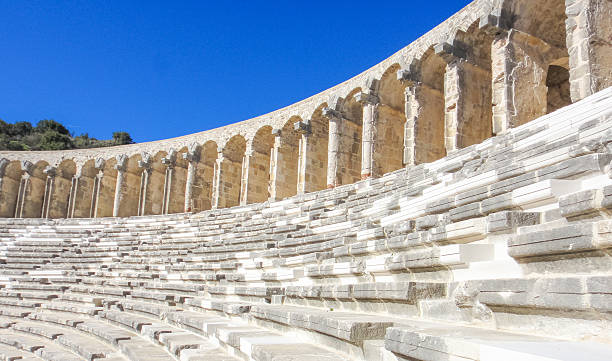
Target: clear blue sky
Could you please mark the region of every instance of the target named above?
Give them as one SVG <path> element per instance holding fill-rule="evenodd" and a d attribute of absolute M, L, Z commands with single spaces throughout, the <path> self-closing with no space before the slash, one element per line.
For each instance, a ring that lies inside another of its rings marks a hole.
<path fill-rule="evenodd" d="M 8 122 L 54 119 L 61 122 L 77 135 L 86 132 L 97 138 L 110 138 L 113 131 L 128 131 L 137 143 L 188 134 L 247 119 L 296 102 L 350 78 L 391 55 L 466 5 L 469 0 L 407 1 L 168 1 L 94 0 L 72 1 L 0 0 L 0 118 Z"/>

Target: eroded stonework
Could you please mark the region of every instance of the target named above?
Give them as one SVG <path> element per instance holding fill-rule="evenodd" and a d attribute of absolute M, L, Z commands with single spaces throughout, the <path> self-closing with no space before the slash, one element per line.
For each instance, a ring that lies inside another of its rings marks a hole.
<path fill-rule="evenodd" d="M 58 152 L 0 153 L 0 279 L 0 360 L 128 360 L 299 361 L 322 360 L 396 361 L 419 360 L 611 360 L 612 348 L 612 2 L 607 0 L 476 1 L 395 55 L 345 83 L 276 112 L 222 128 L 169 140 L 111 148 Z"/>

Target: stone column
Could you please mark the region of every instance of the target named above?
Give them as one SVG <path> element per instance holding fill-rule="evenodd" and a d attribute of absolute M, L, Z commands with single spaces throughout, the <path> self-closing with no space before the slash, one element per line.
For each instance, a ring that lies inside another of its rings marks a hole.
<path fill-rule="evenodd" d="M 10 162 L 7 158 L 1 158 L 0 161 L 0 216 L 5 217 L 9 217 L 14 216 L 14 209 L 11 207 L 14 206 L 11 200 L 7 199 L 9 197 L 14 197 L 14 190 L 10 191 L 5 188 L 9 184 L 4 180 L 6 169 Z"/>
<path fill-rule="evenodd" d="M 162 205 L 162 214 L 168 214 L 169 210 L 169 206 L 171 199 L 172 194 L 171 193 L 174 174 L 174 170 L 176 159 L 176 152 L 173 150 L 171 150 L 166 157 L 163 157 L 160 162 L 166 166 L 164 185 L 164 189 Z"/>
<path fill-rule="evenodd" d="M 2 158 L 1 160 L 0 158 L 0 197 L 4 197 L 4 194 L 2 194 L 2 189 L 3 181 L 5 173 L 6 168 L 10 162 L 6 158 Z"/>
<path fill-rule="evenodd" d="M 33 168 L 33 164 L 28 161 L 22 161 L 21 164 L 22 176 L 20 182 L 17 199 L 17 202 L 15 210 L 15 218 L 23 218 L 24 211 L 26 198 L 27 193 L 31 187 L 30 180 L 32 174 Z"/>
<path fill-rule="evenodd" d="M 149 154 L 146 153 L 142 155 L 142 160 L 138 160 L 138 166 L 143 169 L 141 175 L 141 179 L 139 192 L 138 207 L 138 215 L 141 216 L 146 215 L 146 212 L 148 204 L 148 196 L 149 184 L 152 170 L 151 167 L 151 158 Z"/>
<path fill-rule="evenodd" d="M 307 172 L 309 171 L 307 168 L 309 154 L 308 150 L 311 132 L 311 128 L 310 121 L 308 120 L 294 123 L 294 128 L 300 135 L 298 154 L 298 163 L 297 186 L 297 193 L 301 194 L 312 191 L 315 189 L 310 189 Z"/>
<path fill-rule="evenodd" d="M 197 169 L 197 164 L 199 161 L 199 147 L 194 144 L 189 146 L 187 153 L 183 153 L 183 158 L 188 161 L 187 177 L 186 181 L 185 196 L 185 203 L 184 212 L 190 212 L 193 208 L 192 200 L 193 190 L 193 186 L 195 179 L 195 173 Z"/>
<path fill-rule="evenodd" d="M 42 172 L 47 175 L 44 194 L 42 207 L 41 218 L 49 218 L 52 199 L 53 197 L 53 193 L 55 189 L 55 184 L 56 168 L 51 166 L 47 166 Z"/>
<path fill-rule="evenodd" d="M 122 191 L 124 184 L 124 176 L 127 169 L 127 156 L 123 155 L 120 155 L 116 157 L 117 162 L 114 167 L 117 171 L 116 183 L 115 190 L 113 208 L 113 217 L 118 217 L 119 213 L 122 196 Z"/>
<path fill-rule="evenodd" d="M 82 168 L 78 167 L 76 174 L 72 177 L 71 182 L 70 191 L 68 200 L 67 213 L 67 218 L 74 218 L 75 204 L 76 204 L 77 194 L 79 187 L 79 183 L 81 175 Z"/>
<path fill-rule="evenodd" d="M 464 117 L 464 77 L 464 62 L 461 58 L 448 63 L 445 73 L 445 90 L 444 94 L 445 98 L 445 146 L 447 154 L 455 150 L 459 149 L 459 124 Z M 481 106 L 487 106 L 485 103 Z"/>
<path fill-rule="evenodd" d="M 372 177 L 376 177 L 380 176 L 377 171 L 377 166 L 374 162 L 374 155 L 375 145 L 377 138 L 376 130 L 377 116 L 378 118 L 377 110 L 379 102 L 379 98 L 375 95 L 366 93 L 359 93 L 355 95 L 355 100 L 363 105 L 363 121 L 362 149 L 361 178 L 366 179 Z"/>
<path fill-rule="evenodd" d="M 328 149 L 327 180 L 326 179 L 327 188 L 334 188 L 341 184 L 340 177 L 340 169 L 339 165 L 340 155 L 340 142 L 342 135 L 342 129 L 343 117 L 340 111 L 334 110 L 330 108 L 323 109 L 323 114 L 329 121 Z"/>
<path fill-rule="evenodd" d="M 211 203 L 212 209 L 216 209 L 219 207 L 221 194 L 221 189 L 222 185 L 221 184 L 222 172 L 224 157 L 223 150 L 218 148 L 218 155 L 214 167 L 213 185 L 212 194 L 212 198 Z"/>
<path fill-rule="evenodd" d="M 100 191 L 104 174 L 103 170 L 105 165 L 104 159 L 100 158 L 95 160 L 94 167 L 99 170 L 94 179 L 94 183 L 92 193 L 90 213 L 90 218 L 96 218 L 98 215 L 98 210 Z"/>
<path fill-rule="evenodd" d="M 282 144 L 281 133 L 281 129 L 273 129 L 271 133 L 275 136 L 274 141 L 274 146 L 271 151 L 270 164 L 270 179 L 269 188 L 270 200 L 275 201 L 277 198 L 277 187 L 279 167 L 278 168 L 279 152 L 280 148 Z"/>
<path fill-rule="evenodd" d="M 612 2 L 608 0 L 565 0 L 567 20 L 566 19 L 567 46 L 570 57 L 570 91 L 573 103 L 612 85 Z"/>
<path fill-rule="evenodd" d="M 397 72 L 397 79 L 400 80 L 405 87 L 404 93 L 405 101 L 405 108 L 406 122 L 404 128 L 404 147 L 403 160 L 404 166 L 413 166 L 417 164 L 416 153 L 416 126 L 420 108 L 417 95 L 418 93 L 418 83 L 414 80 L 416 75 L 408 70 L 403 69 Z"/>
<path fill-rule="evenodd" d="M 248 142 L 246 146 L 245 152 L 242 163 L 241 180 L 240 201 L 240 205 L 247 205 L 249 198 L 249 190 L 250 170 L 250 166 L 251 160 L 254 155 L 254 151 L 252 148 L 252 143 Z"/>

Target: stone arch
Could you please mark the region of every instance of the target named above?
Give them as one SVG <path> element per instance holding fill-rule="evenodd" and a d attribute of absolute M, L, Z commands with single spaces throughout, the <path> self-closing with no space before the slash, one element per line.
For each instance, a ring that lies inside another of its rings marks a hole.
<path fill-rule="evenodd" d="M 217 160 L 218 171 L 215 176 L 219 177 L 215 184 L 217 188 L 214 193 L 217 195 L 217 207 L 220 208 L 232 207 L 240 204 L 243 168 L 243 164 L 246 148 L 246 139 L 241 135 L 235 135 L 226 143 L 222 151 L 222 157 Z"/>
<path fill-rule="evenodd" d="M 216 142 L 212 141 L 206 141 L 204 145 L 195 147 L 192 150 L 194 154 L 193 166 L 195 166 L 192 188 L 191 206 L 187 208 L 194 212 L 198 212 L 211 209 L 212 207 L 214 174 L 218 156 L 218 146 Z"/>
<path fill-rule="evenodd" d="M 20 162 L 16 161 L 10 161 L 4 158 L 0 160 L 0 217 L 7 218 L 14 217 L 19 187 L 21 180 L 21 169 Z"/>
<path fill-rule="evenodd" d="M 61 162 L 56 169 L 51 192 L 48 198 L 49 200 L 49 204 L 47 212 L 47 217 L 55 219 L 60 218 L 67 218 L 69 215 L 69 204 L 71 201 L 71 194 L 75 175 L 77 170 L 76 164 L 72 159 L 68 159 Z"/>
<path fill-rule="evenodd" d="M 276 169 L 274 182 L 275 186 L 275 199 L 281 199 L 293 196 L 297 194 L 298 185 L 299 157 L 300 153 L 301 135 L 296 129 L 296 125 L 300 124 L 303 120 L 298 116 L 292 116 L 284 125 L 280 132 L 280 144 L 276 144 L 276 148 L 275 153 L 276 157 L 275 162 Z"/>
<path fill-rule="evenodd" d="M 71 193 L 71 199 L 69 209 L 70 214 L 69 215 L 70 218 L 86 218 L 93 217 L 95 209 L 92 209 L 92 204 L 95 204 L 93 199 L 96 195 L 96 184 L 99 170 L 95 166 L 95 160 L 92 159 L 87 161 L 82 165 L 73 179 Z"/>
<path fill-rule="evenodd" d="M 493 45 L 494 84 L 493 101 L 496 120 L 495 128 L 503 129 L 519 126 L 571 103 L 569 76 L 569 53 L 566 43 L 566 15 L 565 0 L 543 0 L 539 1 L 523 0 L 505 1 L 504 10 L 511 15 L 510 30 L 497 36 Z"/>
<path fill-rule="evenodd" d="M 177 152 L 172 149 L 167 156 L 162 161 L 166 168 L 164 188 L 164 195 L 165 199 L 163 212 L 167 214 L 184 212 L 185 196 L 185 190 L 187 178 L 187 162 L 181 154 L 187 151 L 186 147 Z"/>
<path fill-rule="evenodd" d="M 96 167 L 99 171 L 97 175 L 97 179 L 95 189 L 92 205 L 93 212 L 92 216 L 97 218 L 102 217 L 112 217 L 113 213 L 114 200 L 117 174 L 117 169 L 114 168 L 118 161 L 114 157 L 104 161 L 101 159 L 96 160 Z"/>
<path fill-rule="evenodd" d="M 399 64 L 394 64 L 388 68 L 382 76 L 379 82 L 378 94 L 380 102 L 378 108 L 378 118 L 375 131 L 376 137 L 373 158 L 373 174 L 383 175 L 383 174 L 403 168 L 404 130 L 406 121 L 405 106 L 405 86 L 397 78 L 397 72 L 400 68 Z"/>
<path fill-rule="evenodd" d="M 446 64 L 442 57 L 436 54 L 432 47 L 427 50 L 421 59 L 419 72 L 420 76 L 420 83 L 417 90 L 418 108 L 414 126 L 414 149 L 415 164 L 432 162 L 446 156 L 445 139 L 445 108 L 444 85 Z"/>
<path fill-rule="evenodd" d="M 480 28 L 477 20 L 465 31 L 460 31 L 456 34 L 453 44 L 453 49 L 460 54 L 447 68 L 445 84 L 446 112 L 447 128 L 451 125 L 454 129 L 446 136 L 453 138 L 454 148 L 462 148 L 482 142 L 493 135 L 492 123 L 493 119 L 492 106 L 492 66 L 491 47 L 494 40 L 494 35 Z"/>
<path fill-rule="evenodd" d="M 328 154 L 329 132 L 329 119 L 323 115 L 323 109 L 327 108 L 327 103 L 324 103 L 317 107 L 311 116 L 308 126 L 302 136 L 303 148 L 305 148 L 303 163 L 304 168 L 299 174 L 303 174 L 304 192 L 313 192 L 327 188 L 327 174 Z"/>
<path fill-rule="evenodd" d="M 125 162 L 123 173 L 123 180 L 121 184 L 119 203 L 119 207 L 117 216 L 122 217 L 126 217 L 138 215 L 138 198 L 140 190 L 141 176 L 142 170 L 138 162 L 142 160 L 142 154 L 137 154 L 129 157 Z"/>
<path fill-rule="evenodd" d="M 363 107 L 355 100 L 355 95 L 361 92 L 362 88 L 357 88 L 349 92 L 341 106 L 341 113 L 344 118 L 342 122 L 338 161 L 339 185 L 349 184 L 361 180 L 362 136 Z"/>
<path fill-rule="evenodd" d="M 29 162 L 22 162 L 23 175 L 21 180 L 19 193 L 18 197 L 15 218 L 40 218 L 42 215 L 43 204 L 47 180 L 47 176 L 44 171 L 50 165 L 45 161 L 40 161 L 33 165 Z"/>
<path fill-rule="evenodd" d="M 271 157 L 274 147 L 274 137 L 271 126 L 267 125 L 258 129 L 253 138 L 251 148 L 249 163 L 247 198 L 246 204 L 264 202 L 270 198 L 270 173 Z"/>

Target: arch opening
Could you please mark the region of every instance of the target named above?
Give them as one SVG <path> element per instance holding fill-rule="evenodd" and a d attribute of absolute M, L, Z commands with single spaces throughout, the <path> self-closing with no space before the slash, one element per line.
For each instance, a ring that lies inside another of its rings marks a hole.
<path fill-rule="evenodd" d="M 397 78 L 396 74 L 399 69 L 399 65 L 395 64 L 388 69 L 381 78 L 378 93 L 380 101 L 378 109 L 378 119 L 376 129 L 376 139 L 374 151 L 374 168 L 373 173 L 380 175 L 403 168 L 404 130 L 406 124 L 405 103 L 405 87 Z"/>
<path fill-rule="evenodd" d="M 246 140 L 240 135 L 235 135 L 226 144 L 222 152 L 223 156 L 219 165 L 220 169 L 218 173 L 219 177 L 217 194 L 218 198 L 218 208 L 223 208 L 236 206 L 240 204 L 242 180 L 243 164 L 246 148 Z"/>
<path fill-rule="evenodd" d="M 272 133 L 272 127 L 268 126 L 264 126 L 257 131 L 252 142 L 252 154 L 250 155 L 248 180 L 247 199 L 247 204 L 254 203 L 263 202 L 269 199 L 271 195 L 270 190 L 271 185 L 270 182 L 271 158 L 274 146 L 274 136 Z"/>

